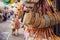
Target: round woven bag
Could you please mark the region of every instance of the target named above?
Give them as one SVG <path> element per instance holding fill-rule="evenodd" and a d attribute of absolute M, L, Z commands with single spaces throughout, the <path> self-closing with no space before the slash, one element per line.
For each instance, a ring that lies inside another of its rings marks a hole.
<path fill-rule="evenodd" d="M 58 22 L 58 18 L 56 14 L 55 13 L 53 14 L 55 18 L 55 23 L 57 26 Z"/>
<path fill-rule="evenodd" d="M 34 7 L 34 3 L 25 3 L 23 4 L 27 7 Z"/>
<path fill-rule="evenodd" d="M 24 24 L 29 24 L 32 17 L 32 14 L 30 13 L 25 13 L 23 21 Z"/>
<path fill-rule="evenodd" d="M 35 14 L 35 20 L 34 25 L 36 28 L 39 24 L 40 23 L 40 19 L 38 18 L 40 18 L 38 13 Z"/>
<path fill-rule="evenodd" d="M 45 26 L 45 19 L 43 17 L 42 15 L 40 19 L 41 19 L 41 21 L 38 28 L 44 28 Z"/>
<path fill-rule="evenodd" d="M 60 23 L 60 15 L 57 11 L 55 14 L 56 14 L 58 18 L 58 22 Z"/>
<path fill-rule="evenodd" d="M 20 19 L 23 15 L 22 11 L 20 11 L 16 14 L 18 15 L 18 19 Z"/>
<path fill-rule="evenodd" d="M 35 15 L 36 14 L 32 13 L 32 17 L 29 24 L 33 25 L 35 22 Z"/>
<path fill-rule="evenodd" d="M 51 26 L 55 25 L 55 19 L 53 15 L 49 10 L 48 13 L 47 13 L 50 18 L 50 24 Z"/>
<path fill-rule="evenodd" d="M 45 25 L 46 23 L 45 27 L 51 26 L 50 25 L 50 17 L 48 15 L 44 14 L 43 16 L 45 20 Z"/>

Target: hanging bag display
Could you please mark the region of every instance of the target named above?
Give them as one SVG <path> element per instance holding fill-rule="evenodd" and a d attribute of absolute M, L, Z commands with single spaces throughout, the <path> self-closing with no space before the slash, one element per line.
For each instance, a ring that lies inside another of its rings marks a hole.
<path fill-rule="evenodd" d="M 46 9 L 47 9 L 47 12 L 46 13 L 43 12 L 43 7 L 42 8 L 41 12 L 40 12 L 41 14 L 39 14 L 37 13 L 38 11 L 37 12 L 35 11 L 36 13 L 35 14 L 31 14 L 31 15 L 30 14 L 26 16 L 25 20 L 27 20 L 26 22 L 28 23 L 26 23 L 28 25 L 27 27 L 28 27 L 28 31 L 29 31 L 30 36 L 32 36 L 34 38 L 33 40 L 60 40 L 60 38 L 56 36 L 52 30 L 51 26 L 57 25 L 59 21 L 60 22 L 60 18 L 59 18 L 60 16 L 59 16 L 60 14 L 57 14 L 57 13 L 56 14 L 52 12 L 50 6 L 48 5 L 48 7 Z M 29 2 L 31 2 L 31 0 L 28 0 Z M 38 4 L 41 5 L 41 4 Z M 37 10 L 35 9 L 35 10 Z M 33 0 L 34 1 L 34 0 Z M 28 3 L 28 2 L 27 2 Z M 42 3 L 43 4 L 43 3 Z M 42 5 L 43 6 L 43 5 Z M 36 7 L 37 8 L 37 7 Z M 40 10 L 39 10 L 40 11 Z M 30 16 L 30 17 L 29 16 Z M 34 17 L 33 16 L 34 16 Z M 29 18 L 28 18 L 29 17 Z M 34 21 L 33 21 L 34 20 Z"/>

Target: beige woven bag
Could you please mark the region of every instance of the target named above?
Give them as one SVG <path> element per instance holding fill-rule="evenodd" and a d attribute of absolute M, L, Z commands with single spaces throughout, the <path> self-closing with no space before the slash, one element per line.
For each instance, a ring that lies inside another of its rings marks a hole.
<path fill-rule="evenodd" d="M 60 13 L 58 12 L 54 13 L 56 14 L 58 18 L 58 22 L 60 23 Z"/>
<path fill-rule="evenodd" d="M 37 27 L 38 27 L 38 26 L 40 22 L 40 18 L 38 13 L 35 13 L 35 19 L 34 26 Z"/>
<path fill-rule="evenodd" d="M 58 23 L 58 18 L 56 14 L 55 13 L 53 14 L 55 18 L 55 25 L 59 24 Z"/>
<path fill-rule="evenodd" d="M 44 28 L 45 26 L 45 20 L 42 15 L 40 19 L 41 19 L 41 20 L 40 24 L 38 28 Z"/>
<path fill-rule="evenodd" d="M 25 6 L 29 8 L 30 7 L 34 7 L 34 3 L 24 3 Z"/>
<path fill-rule="evenodd" d="M 51 26 L 50 25 L 50 17 L 46 14 L 43 15 L 43 16 L 45 20 L 45 27 Z"/>
<path fill-rule="evenodd" d="M 50 18 L 50 22 L 51 26 L 55 25 L 55 19 L 53 15 L 50 11 L 47 11 L 47 13 Z"/>
<path fill-rule="evenodd" d="M 34 25 L 35 21 L 35 15 L 32 11 L 32 17 L 30 21 L 30 24 L 33 25 Z"/>
<path fill-rule="evenodd" d="M 32 17 L 32 13 L 25 13 L 25 15 L 23 21 L 24 24 L 29 24 Z"/>

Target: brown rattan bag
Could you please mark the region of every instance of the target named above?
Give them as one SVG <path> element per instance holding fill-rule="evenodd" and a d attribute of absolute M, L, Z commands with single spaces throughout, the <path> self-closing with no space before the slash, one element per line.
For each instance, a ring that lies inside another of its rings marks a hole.
<path fill-rule="evenodd" d="M 55 19 L 52 13 L 53 12 L 47 11 L 47 13 L 50 18 L 50 22 L 51 26 L 55 25 Z"/>
<path fill-rule="evenodd" d="M 38 26 L 40 22 L 40 18 L 38 13 L 35 13 L 35 19 L 34 26 L 37 27 L 38 27 Z"/>
<path fill-rule="evenodd" d="M 38 28 L 42 28 L 45 27 L 45 18 L 44 20 L 43 16 L 40 17 L 41 21 L 40 24 Z"/>
<path fill-rule="evenodd" d="M 57 15 L 58 21 L 60 24 L 60 13 L 58 12 L 54 13 Z"/>
<path fill-rule="evenodd" d="M 23 21 L 24 24 L 29 24 L 32 17 L 32 13 L 25 13 L 25 15 Z"/>
<path fill-rule="evenodd" d="M 58 23 L 58 18 L 56 14 L 55 13 L 53 14 L 55 18 L 55 25 L 59 24 Z"/>

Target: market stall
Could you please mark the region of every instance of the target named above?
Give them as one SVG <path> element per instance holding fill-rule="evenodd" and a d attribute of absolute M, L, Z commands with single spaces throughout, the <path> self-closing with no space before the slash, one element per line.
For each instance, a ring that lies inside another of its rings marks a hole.
<path fill-rule="evenodd" d="M 53 30 L 52 29 L 53 26 L 56 25 L 60 24 L 60 17 L 59 19 L 60 15 L 58 11 L 57 13 L 53 8 L 52 3 L 51 5 L 52 1 L 50 0 L 46 1 L 48 0 L 44 1 L 46 0 L 41 1 L 43 0 L 38 1 L 40 0 L 26 0 L 25 2 L 26 4 L 25 5 L 29 10 L 28 9 L 27 14 L 26 12 L 24 18 L 23 22 L 25 26 L 25 31 L 29 31 L 26 33 L 30 33 L 29 34 L 28 38 L 25 37 L 26 40 L 29 40 L 30 37 L 31 39 L 32 40 L 59 40 L 60 38 L 54 34 Z M 26 36 L 26 35 L 25 34 L 25 36 Z M 31 38 L 31 37 L 32 37 L 33 38 Z"/>

